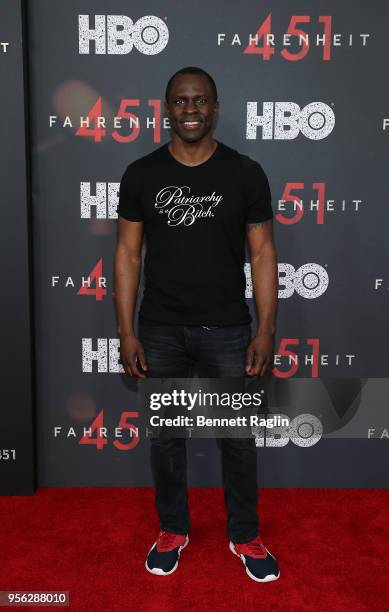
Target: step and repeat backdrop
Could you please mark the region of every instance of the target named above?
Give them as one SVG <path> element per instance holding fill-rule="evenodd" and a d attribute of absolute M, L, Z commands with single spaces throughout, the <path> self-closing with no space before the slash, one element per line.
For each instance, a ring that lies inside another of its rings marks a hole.
<path fill-rule="evenodd" d="M 119 182 L 128 164 L 171 139 L 163 107 L 165 87 L 170 75 L 183 66 L 194 65 L 207 70 L 216 81 L 221 108 L 215 138 L 260 162 L 270 180 L 279 266 L 279 309 L 274 376 L 293 391 L 295 378 L 314 384 L 331 417 L 314 413 L 315 396 L 298 392 L 301 417 L 298 427 L 257 438 L 261 485 L 266 486 L 386 486 L 384 455 L 388 443 L 387 392 L 389 388 L 387 351 L 389 290 L 387 142 L 389 131 L 386 73 L 388 55 L 386 25 L 389 9 L 377 1 L 278 1 L 244 0 L 240 2 L 89 0 L 30 0 L 27 15 L 30 84 L 28 95 L 31 143 L 37 391 L 38 481 L 41 486 L 136 486 L 153 484 L 148 460 L 149 442 L 141 432 L 142 417 L 135 383 L 122 372 L 114 309 L 113 274 Z M 188 442 L 190 485 L 211 486 L 220 484 L 218 449 L 213 441 L 199 439 Z M 246 298 L 254 315 L 250 268 L 246 263 Z M 319 436 L 314 425 L 322 415 L 324 425 Z"/>

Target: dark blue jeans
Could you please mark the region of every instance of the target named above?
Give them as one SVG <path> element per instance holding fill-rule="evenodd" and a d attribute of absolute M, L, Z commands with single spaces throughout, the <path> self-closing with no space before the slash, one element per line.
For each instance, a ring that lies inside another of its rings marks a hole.
<path fill-rule="evenodd" d="M 148 366 L 148 376 L 159 378 L 190 378 L 195 371 L 200 377 L 209 378 L 244 376 L 245 368 L 246 349 L 250 339 L 250 324 L 221 327 L 184 326 L 180 325 L 159 325 L 139 323 L 139 338 L 144 347 Z M 228 515 L 227 532 L 233 543 L 244 543 L 256 537 L 258 533 L 259 523 L 257 511 L 258 495 L 257 474 L 257 456 L 254 438 L 218 438 L 217 442 L 221 451 L 224 497 Z M 161 439 L 150 438 L 151 465 L 155 486 L 155 500 L 160 519 L 160 529 L 180 534 L 187 534 L 190 524 L 187 490 L 187 473 L 186 440 L 182 438 Z"/>

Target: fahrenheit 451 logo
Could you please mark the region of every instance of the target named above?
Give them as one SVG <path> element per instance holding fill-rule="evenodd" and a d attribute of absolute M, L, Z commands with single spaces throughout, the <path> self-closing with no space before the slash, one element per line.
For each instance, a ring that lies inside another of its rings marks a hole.
<path fill-rule="evenodd" d="M 321 58 L 325 61 L 331 61 L 333 50 L 342 47 L 351 47 L 357 45 L 366 47 L 370 34 L 364 33 L 339 32 L 334 29 L 333 19 L 332 15 L 322 15 L 318 17 L 307 15 L 291 15 L 287 30 L 275 33 L 272 24 L 272 14 L 270 12 L 258 28 L 256 33 L 242 36 L 238 33 L 218 32 L 217 37 L 217 45 L 228 44 L 233 47 L 243 48 L 243 53 L 268 61 L 273 57 L 278 55 L 285 60 L 294 62 L 302 60 L 309 54 L 312 47 L 321 48 Z M 277 21 L 281 25 L 282 21 L 277 14 Z"/>
<path fill-rule="evenodd" d="M 199 195 L 201 196 L 192 195 L 189 186 L 167 186 L 160 190 L 156 196 L 155 207 L 160 213 L 167 215 L 167 225 L 172 227 L 180 225 L 189 226 L 193 224 L 197 219 L 206 218 L 210 218 L 215 216 L 213 211 L 223 198 L 221 195 L 216 195 L 214 191 L 209 195 Z"/>

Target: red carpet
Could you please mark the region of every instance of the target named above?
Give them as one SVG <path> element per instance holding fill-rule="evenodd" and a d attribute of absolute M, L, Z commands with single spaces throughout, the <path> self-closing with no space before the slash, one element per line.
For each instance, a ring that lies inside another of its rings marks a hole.
<path fill-rule="evenodd" d="M 34 497 L 0 497 L 0 590 L 70 590 L 70 609 L 84 611 L 169 611 L 178 609 L 201 610 L 225 610 L 336 611 L 389 610 L 388 551 L 389 526 L 387 505 L 389 492 L 384 490 L 322 489 L 261 489 L 260 510 L 262 536 L 266 545 L 278 558 L 282 575 L 277 582 L 265 584 L 255 583 L 248 578 L 240 561 L 228 551 L 222 489 L 191 489 L 190 494 L 192 526 L 189 545 L 183 553 L 177 573 L 167 577 L 154 577 L 144 570 L 144 558 L 158 530 L 151 489 L 72 488 L 68 489 L 39 489 Z"/>

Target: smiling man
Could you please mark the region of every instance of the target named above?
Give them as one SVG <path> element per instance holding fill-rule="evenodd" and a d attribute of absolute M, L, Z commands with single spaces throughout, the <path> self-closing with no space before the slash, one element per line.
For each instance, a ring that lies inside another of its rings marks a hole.
<path fill-rule="evenodd" d="M 212 137 L 219 106 L 216 84 L 209 74 L 197 67 L 186 67 L 175 73 L 167 83 L 165 109 L 171 123 L 171 141 L 128 165 L 120 185 L 117 244 L 115 259 L 115 292 L 122 363 L 128 375 L 136 378 L 153 377 L 169 378 L 190 377 L 195 368 L 200 377 L 262 376 L 271 368 L 277 304 L 278 279 L 276 254 L 273 239 L 271 197 L 267 178 L 260 164 Z M 268 582 L 279 578 L 278 564 L 260 539 L 257 509 L 258 494 L 256 446 L 253 438 L 219 439 L 221 453 L 230 550 L 241 559 L 250 578 L 259 582 Z M 189 518 L 186 472 L 186 440 L 179 438 L 165 439 L 151 438 L 151 463 L 155 486 L 155 498 L 160 521 L 160 531 L 147 556 L 146 569 L 155 575 L 166 576 L 176 571 L 181 551 L 188 544 Z M 245 244 L 246 236 L 250 253 L 253 287 L 259 322 L 257 333 L 251 337 L 251 318 L 245 299 Z M 134 318 L 140 277 L 142 242 L 145 234 L 147 245 L 144 267 L 145 287 L 139 315 L 138 337 L 135 333 Z"/>

